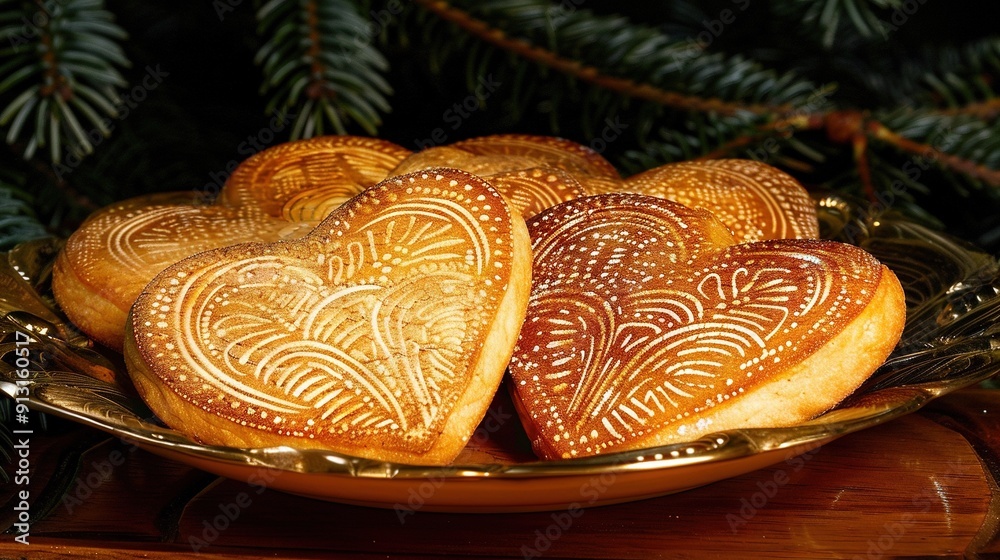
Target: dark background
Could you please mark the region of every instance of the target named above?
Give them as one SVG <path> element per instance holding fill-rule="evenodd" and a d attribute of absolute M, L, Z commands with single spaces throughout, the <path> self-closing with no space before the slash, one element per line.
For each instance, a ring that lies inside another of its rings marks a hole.
<path fill-rule="evenodd" d="M 123 47 L 134 65 L 123 72 L 130 83 L 139 83 L 150 65 L 170 74 L 127 117 L 117 122 L 112 137 L 100 143 L 96 153 L 66 175 L 62 192 L 40 189 L 39 212 L 57 233 L 68 234 L 89 211 L 116 200 L 155 191 L 202 189 L 230 165 L 247 157 L 238 147 L 270 127 L 271 117 L 263 112 L 268 98 L 260 93 L 261 73 L 253 58 L 261 43 L 256 33 L 255 3 L 243 0 L 220 16 L 212 2 L 185 2 L 113 0 L 106 5 L 130 36 Z M 589 137 L 567 114 L 558 119 L 559 130 L 553 130 L 543 102 L 515 123 L 501 101 L 489 101 L 452 131 L 443 113 L 469 94 L 465 67 L 457 58 L 439 72 L 433 72 L 426 60 L 421 34 L 410 32 L 403 43 L 398 29 L 390 27 L 384 43 L 377 43 L 390 61 L 391 109 L 378 135 L 413 150 L 437 128 L 444 128 L 449 142 L 467 137 L 500 132 L 554 133 L 586 144 Z M 811 30 L 776 26 L 770 4 L 755 0 L 711 45 L 713 52 L 742 53 L 778 70 L 797 70 L 817 83 L 837 82 L 837 103 L 862 108 L 869 104 L 870 81 L 880 75 L 881 53 L 823 51 L 805 36 Z M 981 4 L 926 0 L 912 17 L 879 48 L 903 53 L 936 44 L 955 44 L 996 32 L 994 20 L 979 13 Z M 917 204 L 932 213 L 947 230 L 980 244 L 995 253 L 1000 250 L 1000 203 L 995 189 L 957 190 L 933 185 L 930 194 L 915 194 Z M 660 26 L 674 34 L 694 36 L 733 1 L 702 2 L 694 12 L 687 3 L 625 1 L 580 3 L 580 7 L 603 13 L 618 13 L 648 25 Z M 816 175 L 799 178 L 811 188 L 822 183 L 824 173 L 839 173 L 853 165 L 848 148 Z M 604 155 L 617 164 L 633 143 L 616 141 Z M 30 171 L 41 179 L 52 172 L 36 162 Z M 67 193 L 78 203 L 67 207 L 58 198 Z M 276 134 L 271 144 L 287 139 L 288 127 Z M 385 3 L 372 2 L 371 10 L 380 10 Z M 892 84 L 885 84 L 886 95 L 891 97 Z"/>

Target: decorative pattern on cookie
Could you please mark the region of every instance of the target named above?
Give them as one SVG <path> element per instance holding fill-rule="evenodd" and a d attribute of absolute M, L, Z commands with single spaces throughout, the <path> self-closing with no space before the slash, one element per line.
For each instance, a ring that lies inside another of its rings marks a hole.
<path fill-rule="evenodd" d="M 416 153 L 399 164 L 394 173 L 405 173 L 436 166 L 456 167 L 478 175 L 486 177 L 503 172 L 511 172 L 536 168 L 554 168 L 565 172 L 578 181 L 589 194 L 620 188 L 622 183 L 620 175 L 611 163 L 592 149 L 563 138 L 514 134 L 500 134 L 467 139 L 448 145 L 429 148 Z"/>
<path fill-rule="evenodd" d="M 860 385 L 888 355 L 900 336 L 905 316 L 903 293 L 894 275 L 863 250 L 850 245 L 820 240 L 785 240 L 739 243 L 713 214 L 656 197 L 633 194 L 610 194 L 582 198 L 555 206 L 528 222 L 534 250 L 532 293 L 525 322 L 510 367 L 514 399 L 537 453 L 546 458 L 570 458 L 691 440 L 710 432 L 736 428 L 794 425 L 830 409 Z"/>
<path fill-rule="evenodd" d="M 739 242 L 791 238 L 817 238 L 819 234 L 815 205 L 802 185 L 791 176 L 767 164 L 753 160 L 724 159 L 716 160 L 671 163 L 628 177 L 619 190 L 662 197 L 690 207 L 706 209 L 716 215 L 734 234 Z M 615 192 L 611 189 L 600 192 Z"/>
<path fill-rule="evenodd" d="M 167 268 L 148 285 L 133 307 L 125 356 L 131 378 L 151 409 L 169 425 L 207 443 L 234 446 L 288 446 L 327 449 L 366 458 L 422 464 L 446 464 L 459 453 L 482 418 L 504 374 L 527 305 L 531 268 L 530 242 L 523 219 L 511 212 L 502 196 L 486 181 L 457 169 L 436 169 L 387 179 L 335 210 L 311 233 L 297 240 L 231 246 L 201 253 Z"/>
<path fill-rule="evenodd" d="M 323 209 L 333 209 L 323 202 L 331 198 L 343 202 L 389 176 L 389 172 L 412 152 L 388 141 L 373 138 L 349 136 L 325 136 L 311 139 L 284 143 L 265 150 L 241 163 L 232 173 L 219 197 L 218 203 L 236 207 L 255 207 L 269 215 L 293 221 L 321 221 L 329 212 L 315 211 L 309 202 L 318 203 Z"/>
<path fill-rule="evenodd" d="M 499 134 L 472 138 L 454 143 L 450 146 L 483 157 L 496 156 L 502 158 L 531 158 L 579 176 L 612 179 L 620 179 L 620 175 L 614 166 L 598 153 L 590 148 L 563 138 L 515 134 Z"/>
<path fill-rule="evenodd" d="M 71 321 L 92 338 L 111 348 L 122 349 L 126 314 L 145 284 L 167 266 L 203 250 L 250 241 L 272 241 L 305 235 L 335 206 L 379 181 L 410 152 L 387 141 L 360 137 L 332 136 L 282 144 L 260 152 L 242 163 L 233 173 L 214 203 L 199 201 L 194 193 L 172 193 L 134 199 L 110 206 L 94 214 L 70 237 L 55 264 L 52 286 L 57 300 Z"/>
<path fill-rule="evenodd" d="M 523 218 L 528 219 L 548 208 L 562 202 L 585 196 L 587 192 L 581 184 L 570 174 L 562 170 L 549 167 L 537 167 L 523 170 L 499 172 L 484 177 L 505 197 L 513 208 L 521 214 Z"/>

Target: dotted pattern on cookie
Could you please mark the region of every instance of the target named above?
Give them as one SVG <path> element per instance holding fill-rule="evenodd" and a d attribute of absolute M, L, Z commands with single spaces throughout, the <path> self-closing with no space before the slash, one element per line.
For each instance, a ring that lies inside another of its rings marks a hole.
<path fill-rule="evenodd" d="M 848 245 L 819 240 L 788 240 L 737 244 L 716 233 L 723 226 L 704 213 L 658 198 L 630 193 L 581 198 L 552 208 L 529 222 L 535 252 L 533 288 L 527 315 L 510 367 L 515 389 L 535 433 L 564 458 L 615 451 L 651 433 L 666 429 L 680 436 L 700 426 L 686 419 L 737 396 L 807 357 L 844 328 L 869 303 L 880 278 L 880 264 L 868 254 Z"/>
<path fill-rule="evenodd" d="M 388 449 L 418 452 L 430 448 L 470 379 L 460 374 L 474 363 L 509 281 L 512 244 L 511 216 L 502 196 L 485 182 L 462 171 L 442 170 L 391 178 L 341 207 L 308 236 L 297 241 L 236 246 L 201 254 L 171 267 L 153 281 L 136 304 L 133 314 L 134 335 L 145 363 L 175 392 L 193 405 L 239 425 L 271 433 L 320 441 L 334 449 L 339 445 L 375 442 Z"/>
<path fill-rule="evenodd" d="M 819 234 L 815 205 L 804 188 L 791 176 L 769 165 L 752 160 L 725 159 L 667 164 L 627 178 L 621 190 L 662 197 L 690 207 L 708 209 L 729 227 L 739 241 L 793 238 L 817 238 Z"/>

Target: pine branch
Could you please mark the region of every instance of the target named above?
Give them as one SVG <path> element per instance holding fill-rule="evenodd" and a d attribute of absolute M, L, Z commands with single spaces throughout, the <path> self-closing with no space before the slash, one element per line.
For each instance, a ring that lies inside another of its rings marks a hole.
<path fill-rule="evenodd" d="M 265 79 L 261 91 L 270 93 L 267 113 L 294 114 L 292 138 L 310 137 L 324 134 L 330 127 L 337 133 L 346 134 L 348 120 L 356 123 L 373 136 L 382 122 L 381 114 L 391 111 L 386 96 L 392 91 L 383 75 L 388 63 L 374 47 L 365 32 L 368 22 L 359 15 L 357 2 L 342 0 L 291 2 L 284 0 L 270 0 L 257 11 L 259 35 L 266 41 L 256 55 L 256 62 L 261 65 Z"/>
<path fill-rule="evenodd" d="M 34 202 L 33 198 L 26 190 L 25 177 L 5 170 L 0 170 L 0 251 L 7 251 L 20 242 L 47 236 L 48 233 L 45 228 L 37 219 L 33 210 Z"/>
<path fill-rule="evenodd" d="M 626 152 L 622 164 L 627 172 L 634 173 L 669 162 L 702 159 L 713 159 L 721 157 L 733 157 L 739 150 L 747 149 L 769 137 L 780 136 L 780 132 L 771 127 L 759 127 L 754 120 L 735 116 L 721 116 L 709 114 L 691 114 L 679 125 L 661 126 L 657 128 L 655 138 L 642 143 L 642 150 L 631 150 Z"/>
<path fill-rule="evenodd" d="M 984 120 L 993 120 L 1000 116 L 1000 97 L 979 102 L 970 103 L 957 107 L 941 110 L 940 113 L 944 115 L 967 115 Z"/>
<path fill-rule="evenodd" d="M 935 165 L 943 169 L 954 172 L 991 187 L 1000 187 L 1000 123 L 981 120 L 974 115 L 965 114 L 945 115 L 931 111 L 899 110 L 868 123 L 867 132 L 872 138 L 918 158 L 926 165 Z"/>
<path fill-rule="evenodd" d="M 101 0 L 57 0 L 31 2 L 12 0 L 0 0 L 0 38 L 11 46 L 0 51 L 7 60 L 0 67 L 0 125 L 6 129 L 6 143 L 20 146 L 25 159 L 31 159 L 38 150 L 48 147 L 48 156 L 52 163 L 61 162 L 65 153 L 81 157 L 93 151 L 95 139 L 109 136 L 108 120 L 117 115 L 120 102 L 117 89 L 127 85 L 117 68 L 129 66 L 129 62 L 117 42 L 125 39 L 126 33 L 114 23 L 112 15 L 105 10 Z"/>
<path fill-rule="evenodd" d="M 668 36 L 662 29 L 636 24 L 623 17 L 594 15 L 591 11 L 541 0 L 503 0 L 487 3 L 415 1 L 436 17 L 424 22 L 425 38 L 432 46 L 431 59 L 435 68 L 443 68 L 450 57 L 464 56 L 470 88 L 477 78 L 493 70 L 513 85 L 504 90 L 516 103 L 518 115 L 531 97 L 551 115 L 550 130 L 561 135 L 559 115 L 574 114 L 573 125 L 580 128 L 584 138 L 598 138 L 599 129 L 612 120 L 627 122 L 640 149 L 627 148 L 618 162 L 626 171 L 637 171 L 669 161 L 690 159 L 742 148 L 753 148 L 754 142 L 778 136 L 785 144 L 790 130 L 820 118 L 829 105 L 830 87 L 820 87 L 791 73 L 779 73 L 744 57 L 707 52 L 706 46 L 691 39 Z M 767 152 L 767 156 L 801 168 L 810 166 L 803 160 Z M 461 33 L 441 31 L 435 20 L 452 22 Z M 788 153 L 812 155 L 817 151 L 804 146 Z M 509 58 L 510 73 L 501 65 Z M 527 66 L 516 59 L 534 62 Z M 581 88 L 580 81 L 591 85 Z"/>
<path fill-rule="evenodd" d="M 622 17 L 598 16 L 587 10 L 566 10 L 545 0 L 511 0 L 487 3 L 416 0 L 417 4 L 481 40 L 522 58 L 610 92 L 681 111 L 708 112 L 724 115 L 751 114 L 771 119 L 796 112 L 796 103 L 817 87 L 791 74 L 779 74 L 741 56 L 726 57 L 718 53 L 707 53 L 695 42 L 669 38 L 659 29 L 635 24 Z"/>
<path fill-rule="evenodd" d="M 895 26 L 890 21 L 892 11 L 901 9 L 904 4 L 903 0 L 790 0 L 772 3 L 776 14 L 799 23 L 805 35 L 820 37 L 820 44 L 826 49 L 832 49 L 834 45 L 857 41 L 851 41 L 853 34 L 863 41 L 884 40 Z"/>
<path fill-rule="evenodd" d="M 922 101 L 930 105 L 940 107 L 942 113 L 950 115 L 967 114 L 986 120 L 994 119 L 1000 112 L 1000 101 L 997 97 L 997 82 L 1000 78 L 1000 38 L 991 37 L 971 42 L 960 47 L 946 47 L 926 50 L 922 56 L 907 69 L 907 73 L 918 75 L 923 89 Z"/>

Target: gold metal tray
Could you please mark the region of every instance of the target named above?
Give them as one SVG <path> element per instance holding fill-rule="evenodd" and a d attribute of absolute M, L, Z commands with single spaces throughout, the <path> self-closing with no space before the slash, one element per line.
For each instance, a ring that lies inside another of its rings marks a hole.
<path fill-rule="evenodd" d="M 911 413 L 941 395 L 983 381 L 1000 371 L 1000 268 L 994 258 L 963 243 L 895 215 L 868 216 L 855 204 L 831 195 L 817 199 L 824 236 L 863 246 L 896 272 L 907 294 L 908 316 L 903 338 L 892 356 L 859 391 L 835 409 L 802 425 L 785 428 L 756 428 L 722 432 L 686 443 L 573 460 L 543 461 L 534 458 L 505 390 L 499 393 L 469 445 L 452 466 L 434 467 L 386 463 L 328 452 L 281 447 L 246 449 L 203 445 L 161 424 L 130 390 L 119 356 L 97 352 L 59 313 L 48 294 L 51 263 L 61 244 L 55 239 L 27 243 L 0 257 L 0 391 L 21 399 L 29 408 L 102 430 L 160 456 L 259 487 L 266 487 L 325 500 L 395 509 L 402 518 L 418 510 L 476 512 L 555 510 L 629 501 L 685 490 L 793 459 L 836 438 Z M 28 346 L 27 379 L 22 374 L 17 349 Z"/>

